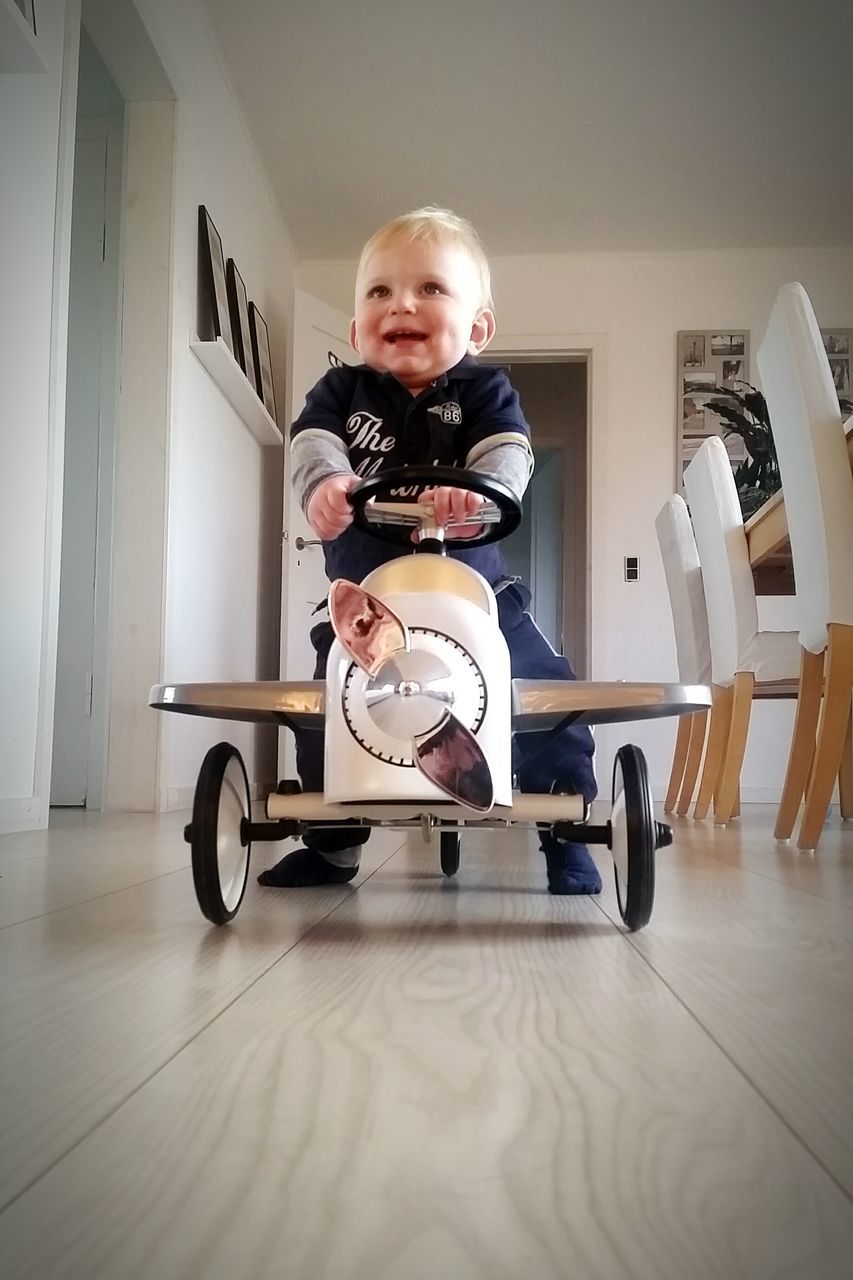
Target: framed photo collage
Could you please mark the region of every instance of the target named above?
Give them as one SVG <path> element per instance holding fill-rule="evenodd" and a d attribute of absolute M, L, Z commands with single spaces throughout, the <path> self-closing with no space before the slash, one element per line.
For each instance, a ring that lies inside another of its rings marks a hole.
<path fill-rule="evenodd" d="M 727 390 L 739 390 L 741 381 L 749 382 L 749 332 L 744 327 L 730 330 L 701 330 L 679 331 L 677 337 L 677 379 L 678 433 L 677 486 L 680 491 L 683 487 L 683 472 L 708 435 L 717 435 L 724 440 L 732 465 L 736 468 L 746 457 L 745 447 L 740 437 L 733 435 L 727 438 L 724 433 L 724 423 L 705 403 L 711 394 Z"/>
<path fill-rule="evenodd" d="M 677 487 L 682 490 L 684 470 L 704 440 L 713 433 L 723 438 L 734 469 L 746 458 L 744 442 L 736 435 L 724 436 L 724 422 L 705 403 L 713 393 L 728 389 L 741 390 L 740 382 L 751 382 L 749 367 L 749 331 L 741 328 L 728 331 L 716 330 L 679 331 L 677 335 Z M 821 333 L 836 391 L 845 417 L 849 412 L 848 406 L 853 398 L 853 372 L 850 367 L 853 354 L 853 328 L 822 328 Z"/>

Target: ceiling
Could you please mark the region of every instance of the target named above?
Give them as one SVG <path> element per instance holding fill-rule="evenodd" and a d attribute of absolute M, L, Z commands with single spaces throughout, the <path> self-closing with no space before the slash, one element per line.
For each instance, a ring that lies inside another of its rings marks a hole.
<path fill-rule="evenodd" d="M 853 3 L 849 0 L 419 0 L 201 0 L 257 148 L 270 177 L 300 259 L 354 257 L 367 235 L 391 215 L 429 202 L 450 207 L 474 221 L 492 255 L 586 251 L 853 245 Z"/>

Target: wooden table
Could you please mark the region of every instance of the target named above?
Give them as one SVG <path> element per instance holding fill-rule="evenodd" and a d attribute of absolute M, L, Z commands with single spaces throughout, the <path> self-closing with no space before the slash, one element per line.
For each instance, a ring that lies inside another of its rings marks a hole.
<path fill-rule="evenodd" d="M 757 593 L 768 595 L 794 595 L 794 578 L 783 492 L 780 490 L 744 524 Z M 853 471 L 853 415 L 844 424 L 848 455 Z"/>

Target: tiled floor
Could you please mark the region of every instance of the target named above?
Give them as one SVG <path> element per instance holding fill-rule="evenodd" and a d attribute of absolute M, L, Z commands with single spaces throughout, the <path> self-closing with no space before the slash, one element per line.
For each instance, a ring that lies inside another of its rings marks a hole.
<path fill-rule="evenodd" d="M 729 830 L 678 819 L 675 846 L 659 852 L 656 910 L 646 931 L 628 936 L 619 923 L 607 850 L 600 855 L 607 885 L 600 899 L 554 899 L 544 892 L 544 866 L 531 841 L 519 833 L 465 836 L 459 878 L 444 883 L 435 849 L 396 832 L 373 835 L 355 886 L 285 893 L 251 887 L 235 923 L 217 931 L 197 912 L 181 829 L 188 816 L 57 814 L 51 831 L 0 838 L 0 1274 L 7 1280 L 255 1279 L 320 1280 L 520 1279 L 824 1280 L 853 1277 L 853 828 L 832 817 L 816 856 L 773 843 L 771 809 L 749 805 Z M 268 844 L 252 853 L 256 871 L 284 851 Z"/>

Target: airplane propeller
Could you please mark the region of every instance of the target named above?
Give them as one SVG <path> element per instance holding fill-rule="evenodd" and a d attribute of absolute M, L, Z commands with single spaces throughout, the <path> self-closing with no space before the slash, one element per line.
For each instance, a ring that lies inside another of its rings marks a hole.
<path fill-rule="evenodd" d="M 373 678 L 387 660 L 401 650 L 410 651 L 410 638 L 407 627 L 386 604 L 360 587 L 344 579 L 337 579 L 332 583 L 328 603 L 332 626 L 337 637 L 353 661 Z"/>
<path fill-rule="evenodd" d="M 432 719 L 430 708 L 434 704 L 436 720 L 412 735 L 412 756 L 419 771 L 446 795 L 454 800 L 478 811 L 487 812 L 494 803 L 493 780 L 488 762 L 476 738 L 447 706 L 448 696 L 440 679 L 428 683 L 419 679 L 401 679 L 397 663 L 389 662 L 402 653 L 411 653 L 411 635 L 402 620 L 383 602 L 359 586 L 344 579 L 338 579 L 332 585 L 329 596 L 329 611 L 334 632 L 352 661 L 372 678 L 376 678 L 388 662 L 387 679 L 378 693 L 382 701 L 392 697 L 417 709 L 417 721 L 422 724 L 426 707 L 428 720 Z"/>

